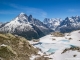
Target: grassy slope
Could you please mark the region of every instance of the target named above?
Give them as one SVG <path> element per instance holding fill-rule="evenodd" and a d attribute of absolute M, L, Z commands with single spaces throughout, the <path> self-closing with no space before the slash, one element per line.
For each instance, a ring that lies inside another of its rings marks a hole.
<path fill-rule="evenodd" d="M 31 46 L 27 40 L 25 38 L 16 36 L 13 35 L 8 33 L 9 34 L 0 34 L 0 58 L 4 60 L 29 60 L 29 57 L 33 54 L 37 54 L 37 49 L 33 48 L 33 46 Z M 1 46 L 2 44 L 7 45 L 5 46 Z"/>

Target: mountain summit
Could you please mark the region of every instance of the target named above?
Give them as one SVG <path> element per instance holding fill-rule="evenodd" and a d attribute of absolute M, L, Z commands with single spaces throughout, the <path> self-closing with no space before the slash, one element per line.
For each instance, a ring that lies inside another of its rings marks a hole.
<path fill-rule="evenodd" d="M 69 32 L 80 29 L 80 16 L 73 16 L 75 17 L 71 16 L 73 17 L 66 17 L 65 20 L 64 19 L 58 27 L 58 30 L 60 30 L 60 32 Z M 57 30 L 57 29 L 56 28 L 56 30 Z"/>
<path fill-rule="evenodd" d="M 45 24 L 50 28 L 53 30 L 55 30 L 60 24 L 62 20 L 61 18 L 56 18 L 48 19 L 50 18 L 45 18 L 43 22 Z"/>

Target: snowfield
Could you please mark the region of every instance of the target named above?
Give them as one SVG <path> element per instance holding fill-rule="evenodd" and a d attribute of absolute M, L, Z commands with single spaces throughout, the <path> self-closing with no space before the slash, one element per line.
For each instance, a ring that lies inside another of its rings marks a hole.
<path fill-rule="evenodd" d="M 80 47 L 80 37 L 79 36 L 80 36 L 80 30 L 74 31 L 70 33 L 65 33 L 65 36 L 64 37 L 55 37 L 50 34 L 50 35 L 47 35 L 41 38 L 41 37 L 39 42 L 35 42 L 35 43 L 31 41 L 30 43 L 33 44 L 33 46 L 39 48 L 41 51 L 42 52 L 41 55 L 42 55 L 42 53 L 43 53 L 44 56 L 44 53 L 47 55 L 47 57 L 52 58 L 50 60 L 80 60 L 80 52 L 76 50 L 70 50 L 63 53 L 62 53 L 66 48 L 69 48 L 73 46 L 77 46 L 77 47 Z M 33 43 L 34 43 L 34 44 Z M 46 57 L 46 56 L 45 57 Z"/>

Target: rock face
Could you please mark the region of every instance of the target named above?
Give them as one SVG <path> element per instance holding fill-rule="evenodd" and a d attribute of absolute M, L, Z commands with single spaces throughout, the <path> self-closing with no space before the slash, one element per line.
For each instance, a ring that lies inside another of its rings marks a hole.
<path fill-rule="evenodd" d="M 56 18 L 48 19 L 50 18 L 45 18 L 43 22 L 45 24 L 50 28 L 53 30 L 55 30 L 60 24 L 62 20 L 61 18 Z"/>
<path fill-rule="evenodd" d="M 7 34 L 7 32 L 19 35 L 24 37 L 30 40 L 31 39 L 35 38 L 36 39 L 41 37 L 51 32 L 52 30 L 47 27 L 47 26 L 37 19 L 33 18 L 32 15 L 27 16 L 25 13 L 20 13 L 16 18 L 9 22 L 5 24 L 4 23 L 0 29 L 0 32 L 6 32 Z"/>
<path fill-rule="evenodd" d="M 80 29 L 80 16 L 74 16 L 76 17 L 72 17 L 68 18 L 70 17 L 65 18 L 65 20 L 63 20 L 58 28 L 60 31 L 61 32 L 71 32 L 71 31 Z"/>
<path fill-rule="evenodd" d="M 33 55 L 37 54 L 38 50 L 36 49 L 31 45 L 29 43 L 25 38 L 16 36 L 13 35 L 8 33 L 9 34 L 0 34 L 0 59 L 3 60 L 30 60 L 29 57 L 31 57 L 32 53 Z"/>
<path fill-rule="evenodd" d="M 2 24 L 4 24 L 0 22 L 0 28 Z"/>

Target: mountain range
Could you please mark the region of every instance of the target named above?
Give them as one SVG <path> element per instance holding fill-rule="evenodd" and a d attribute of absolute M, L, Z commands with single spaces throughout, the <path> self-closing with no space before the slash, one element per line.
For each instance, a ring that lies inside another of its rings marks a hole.
<path fill-rule="evenodd" d="M 58 28 L 60 31 L 60 32 L 64 32 L 62 33 L 66 32 L 70 32 L 75 30 L 79 30 L 80 28 L 80 16 L 74 16 L 76 17 L 71 16 L 73 17 L 68 18 L 70 17 L 66 17 L 65 20 L 63 20 Z"/>
<path fill-rule="evenodd" d="M 37 39 L 48 34 L 52 32 L 57 31 L 65 33 L 65 32 L 69 32 L 80 29 L 80 16 L 78 16 L 72 17 L 74 16 L 70 17 L 66 17 L 63 21 L 61 18 L 56 18 L 48 19 L 50 18 L 45 18 L 43 22 L 41 22 L 41 21 L 37 19 L 32 17 L 32 15 L 27 16 L 25 13 L 20 13 L 18 16 L 9 22 L 5 23 L 0 23 L 0 32 L 9 33 L 15 34 L 21 36 L 22 36 L 28 39 L 29 40 L 33 39 Z"/>
<path fill-rule="evenodd" d="M 71 16 L 73 17 L 67 17 L 63 20 L 60 18 L 56 18 L 50 19 L 48 18 L 44 19 L 43 23 L 47 25 L 47 26 L 55 31 L 58 31 L 63 33 L 68 32 L 74 31 L 75 30 L 79 30 L 80 28 L 80 16 L 73 16 L 75 17 Z"/>
<path fill-rule="evenodd" d="M 0 22 L 0 27 L 3 23 Z"/>
<path fill-rule="evenodd" d="M 20 13 L 18 16 L 9 22 L 1 25 L 0 30 L 0 32 L 10 33 L 20 35 L 18 36 L 22 36 L 30 40 L 31 39 L 37 39 L 45 35 L 50 33 L 52 30 L 50 29 L 44 24 L 39 20 L 32 17 L 32 15 L 27 16 L 25 13 Z"/>
<path fill-rule="evenodd" d="M 62 21 L 62 19 L 60 18 L 56 18 L 48 19 L 50 18 L 45 18 L 43 22 L 43 23 L 49 27 L 50 29 L 54 30 L 59 26 Z"/>

